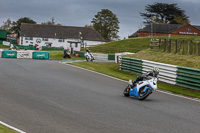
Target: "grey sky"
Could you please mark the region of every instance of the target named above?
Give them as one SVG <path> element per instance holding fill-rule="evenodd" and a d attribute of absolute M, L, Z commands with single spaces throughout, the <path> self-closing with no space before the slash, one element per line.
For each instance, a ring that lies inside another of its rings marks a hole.
<path fill-rule="evenodd" d="M 199 15 L 200 11 L 200 1 L 198 0 L 139 0 L 0 0 L 0 25 L 9 18 L 13 21 L 15 21 L 22 17 L 28 17 L 32 19 L 38 23 L 50 21 L 53 16 L 54 16 L 56 22 L 66 26 L 83 26 L 91 24 L 92 18 L 102 9 L 108 9 L 112 11 L 118 18 L 120 22 L 120 30 L 119 35 L 121 39 L 131 34 L 140 28 L 141 28 L 143 20 L 139 13 L 141 12 L 145 12 L 145 6 L 148 4 L 153 4 L 156 2 L 162 2 L 171 4 L 176 2 L 180 8 L 186 11 L 186 15 L 190 17 L 191 25 L 200 25 L 200 19 Z"/>

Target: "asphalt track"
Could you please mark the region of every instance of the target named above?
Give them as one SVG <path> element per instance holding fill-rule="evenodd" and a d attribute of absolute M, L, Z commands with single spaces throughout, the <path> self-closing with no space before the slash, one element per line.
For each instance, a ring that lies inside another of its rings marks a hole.
<path fill-rule="evenodd" d="M 81 69 L 61 64 L 56 61 L 39 60 L 17 59 L 0 59 L 0 120 L 6 123 L 22 130 L 28 133 L 132 133 L 136 132 L 149 133 L 200 133 L 200 102 L 174 96 L 158 92 L 154 93 L 144 101 L 140 101 L 134 98 L 127 98 L 122 95 L 123 90 L 127 83 L 101 75 Z"/>

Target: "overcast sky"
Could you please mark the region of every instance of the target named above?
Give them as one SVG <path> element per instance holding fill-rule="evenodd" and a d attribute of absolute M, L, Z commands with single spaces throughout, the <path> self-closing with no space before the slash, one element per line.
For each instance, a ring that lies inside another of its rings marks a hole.
<path fill-rule="evenodd" d="M 145 12 L 145 6 L 148 4 L 153 4 L 156 2 L 162 2 L 171 4 L 176 2 L 180 8 L 186 11 L 186 15 L 189 16 L 189 19 L 192 25 L 200 25 L 200 0 L 158 0 L 0 0 L 0 25 L 9 18 L 13 21 L 17 21 L 20 18 L 24 17 L 28 17 L 40 24 L 40 23 L 50 21 L 53 16 L 56 22 L 66 26 L 79 26 L 83 27 L 83 26 L 91 24 L 92 18 L 102 9 L 108 9 L 112 11 L 119 19 L 120 25 L 119 35 L 121 39 L 133 33 L 139 29 L 142 25 L 143 19 L 139 14 Z"/>

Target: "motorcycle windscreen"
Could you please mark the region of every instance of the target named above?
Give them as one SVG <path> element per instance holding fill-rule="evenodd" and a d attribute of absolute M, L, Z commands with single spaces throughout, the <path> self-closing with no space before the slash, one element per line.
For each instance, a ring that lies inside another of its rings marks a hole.
<path fill-rule="evenodd" d="M 139 94 L 137 90 L 137 87 L 133 88 L 135 89 L 130 89 L 130 91 L 129 95 L 132 96 L 139 97 Z"/>

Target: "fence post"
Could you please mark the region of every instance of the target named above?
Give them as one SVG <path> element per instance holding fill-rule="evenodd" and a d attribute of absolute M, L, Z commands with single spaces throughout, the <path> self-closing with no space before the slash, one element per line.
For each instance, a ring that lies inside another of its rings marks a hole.
<path fill-rule="evenodd" d="M 190 45 L 189 54 L 192 55 L 193 53 L 193 43 L 194 42 L 190 41 Z"/>
<path fill-rule="evenodd" d="M 175 44 L 175 54 L 177 54 L 178 48 L 178 41 L 176 39 Z"/>
<path fill-rule="evenodd" d="M 171 53 L 171 49 L 172 41 L 170 38 L 169 43 L 169 47 L 168 50 L 169 48 L 168 52 Z"/>
<path fill-rule="evenodd" d="M 198 54 L 200 57 L 200 41 L 198 44 Z"/>

